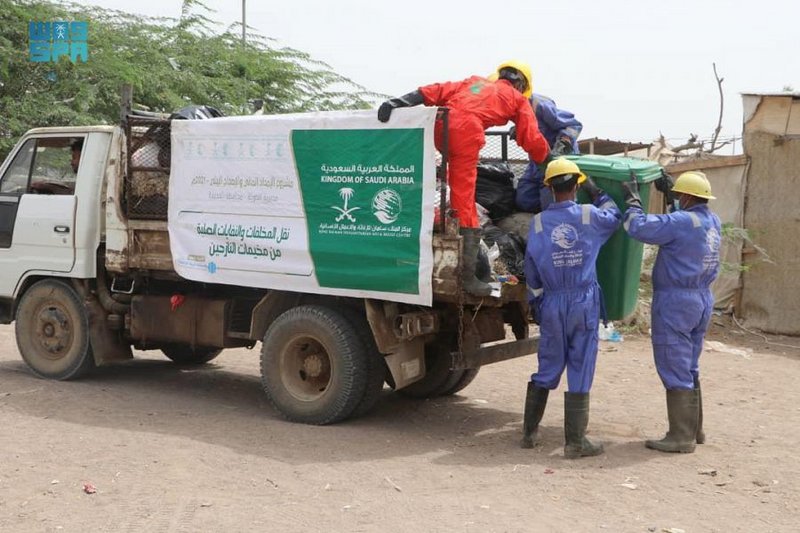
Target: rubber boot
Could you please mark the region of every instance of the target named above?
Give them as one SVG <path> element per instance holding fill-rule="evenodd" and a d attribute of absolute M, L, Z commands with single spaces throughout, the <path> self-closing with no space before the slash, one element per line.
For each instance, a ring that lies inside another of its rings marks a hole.
<path fill-rule="evenodd" d="M 570 459 L 600 455 L 604 452 L 602 444 L 594 444 L 585 437 L 589 419 L 589 393 L 575 393 L 565 392 L 564 402 L 565 408 L 565 443 L 564 454 L 565 458 Z"/>
<path fill-rule="evenodd" d="M 481 297 L 489 296 L 492 289 L 488 284 L 480 281 L 475 275 L 478 256 L 480 237 L 480 228 L 460 228 L 460 232 L 463 238 L 462 271 L 462 284 L 465 291 L 473 295 Z"/>
<path fill-rule="evenodd" d="M 703 411 L 702 394 L 700 382 L 698 377 L 694 378 L 695 390 L 697 391 L 698 407 L 698 417 L 696 439 L 696 444 L 705 444 L 705 434 L 703 428 Z"/>
<path fill-rule="evenodd" d="M 548 389 L 537 387 L 534 383 L 529 381 L 528 383 L 523 422 L 523 436 L 520 445 L 523 448 L 533 448 L 538 430 L 539 425 L 544 413 L 549 393 Z"/>
<path fill-rule="evenodd" d="M 664 452 L 677 453 L 694 453 L 698 427 L 698 389 L 688 390 L 666 390 L 669 429 L 665 437 L 660 440 L 649 440 L 645 442 L 646 447 Z"/>

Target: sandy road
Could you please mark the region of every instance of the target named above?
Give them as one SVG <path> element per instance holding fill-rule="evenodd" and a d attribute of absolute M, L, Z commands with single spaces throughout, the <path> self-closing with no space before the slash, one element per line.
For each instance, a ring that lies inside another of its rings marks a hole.
<path fill-rule="evenodd" d="M 541 432 L 542 444 L 531 451 L 517 448 L 526 378 L 535 365 L 532 356 L 484 368 L 474 383 L 455 397 L 413 402 L 387 390 L 376 410 L 364 418 L 332 427 L 310 427 L 283 422 L 267 403 L 259 388 L 257 352 L 231 349 L 203 369 L 181 370 L 152 351 L 125 365 L 100 370 L 90 378 L 75 382 L 48 382 L 31 375 L 17 354 L 11 327 L 0 328 L 0 531 L 171 531 L 346 531 L 492 532 L 497 531 L 661 531 L 666 528 L 700 531 L 798 531 L 800 518 L 800 393 L 800 351 L 769 346 L 754 338 L 719 330 L 712 338 L 753 349 L 749 357 L 709 351 L 702 358 L 708 442 L 691 455 L 666 455 L 644 449 L 643 438 L 662 435 L 665 424 L 665 402 L 646 337 L 627 337 L 622 344 L 602 343 L 594 389 L 590 436 L 606 442 L 606 455 L 572 462 L 562 459 L 563 407 L 561 391 L 551 396 Z M 94 484 L 97 494 L 85 494 L 83 483 Z"/>

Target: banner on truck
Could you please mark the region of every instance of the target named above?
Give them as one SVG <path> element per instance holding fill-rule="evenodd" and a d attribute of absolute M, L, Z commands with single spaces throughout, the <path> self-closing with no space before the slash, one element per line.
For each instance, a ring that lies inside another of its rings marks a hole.
<path fill-rule="evenodd" d="M 435 168 L 433 134 L 436 108 L 399 109 L 388 124 L 378 122 L 373 111 L 353 111 L 173 121 L 168 223 L 174 268 L 184 278 L 203 282 L 344 296 L 363 297 L 426 305 L 432 304 L 432 231 L 434 211 Z"/>

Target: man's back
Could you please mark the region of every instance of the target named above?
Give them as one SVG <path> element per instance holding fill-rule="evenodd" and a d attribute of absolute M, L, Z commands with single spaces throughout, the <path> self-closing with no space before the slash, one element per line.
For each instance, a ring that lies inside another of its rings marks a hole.
<path fill-rule="evenodd" d="M 649 215 L 629 216 L 625 223 L 627 231 L 632 237 L 647 243 L 660 245 L 653 273 L 654 289 L 680 288 L 689 289 L 708 288 L 719 272 L 719 252 L 721 236 L 721 228 L 719 219 L 704 203 L 666 215 Z"/>
<path fill-rule="evenodd" d="M 545 295 L 550 291 L 566 290 L 585 287 L 597 281 L 595 264 L 600 248 L 610 237 L 619 225 L 621 216 L 619 209 L 605 194 L 599 200 L 601 208 L 588 204 L 580 205 L 570 201 L 554 203 L 548 209 L 534 217 L 529 234 L 526 254 L 532 259 L 525 264 L 532 263 L 532 271 L 525 274 L 539 279 L 539 286 L 544 288 Z"/>
<path fill-rule="evenodd" d="M 447 106 L 453 112 L 457 114 L 466 114 L 479 120 L 484 129 L 493 126 L 503 125 L 518 115 L 520 108 L 527 104 L 527 100 L 505 80 L 493 82 L 479 76 L 473 76 L 462 81 L 433 84 L 419 88 L 425 99 L 425 104 Z"/>

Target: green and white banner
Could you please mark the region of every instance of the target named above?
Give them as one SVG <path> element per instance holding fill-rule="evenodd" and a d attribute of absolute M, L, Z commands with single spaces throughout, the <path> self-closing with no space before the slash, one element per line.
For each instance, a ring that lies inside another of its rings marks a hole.
<path fill-rule="evenodd" d="M 314 293 L 371 298 L 427 305 L 432 304 L 432 230 L 434 210 L 435 171 L 433 133 L 436 109 L 421 107 L 395 111 L 389 124 L 378 123 L 373 110 L 242 117 L 172 122 L 172 154 L 169 196 L 169 234 L 174 267 L 180 276 L 196 281 Z"/>

